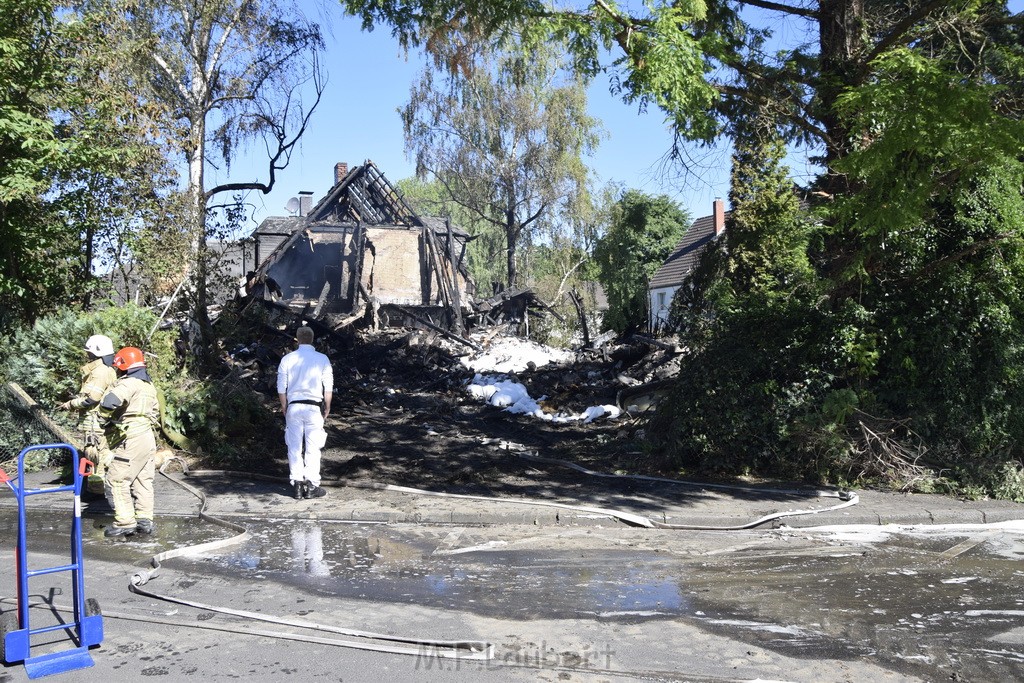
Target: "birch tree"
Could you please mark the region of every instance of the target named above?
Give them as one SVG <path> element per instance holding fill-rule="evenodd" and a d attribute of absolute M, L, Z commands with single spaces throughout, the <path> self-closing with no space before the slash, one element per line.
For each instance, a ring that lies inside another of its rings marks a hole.
<path fill-rule="evenodd" d="M 553 48 L 526 54 L 510 45 L 495 49 L 479 49 L 467 55 L 465 42 L 453 41 L 446 45 L 435 44 L 435 61 L 412 88 L 410 100 L 402 111 L 407 153 L 416 159 L 417 175 L 435 177 L 446 189 L 451 199 L 503 236 L 505 251 L 504 273 L 508 286 L 524 285 L 519 263 L 523 242 L 546 225 L 552 225 L 589 202 L 589 176 L 583 157 L 593 150 L 599 139 L 598 122 L 586 113 L 586 94 L 581 81 L 564 70 Z"/>
<path fill-rule="evenodd" d="M 175 142 L 185 167 L 184 180 L 188 201 L 185 220 L 191 243 L 187 265 L 194 282 L 193 314 L 199 330 L 198 348 L 209 349 L 212 336 L 207 311 L 206 219 L 213 198 L 219 195 L 248 191 L 271 192 L 279 171 L 285 168 L 319 101 L 324 83 L 317 61 L 324 44 L 318 26 L 303 17 L 294 4 L 264 2 L 257 0 L 145 0 L 123 6 L 128 38 L 136 48 L 136 69 L 149 97 L 164 108 L 167 138 Z M 263 178 L 208 185 L 207 169 L 214 164 L 228 169 L 241 144 L 265 145 L 267 161 Z"/>

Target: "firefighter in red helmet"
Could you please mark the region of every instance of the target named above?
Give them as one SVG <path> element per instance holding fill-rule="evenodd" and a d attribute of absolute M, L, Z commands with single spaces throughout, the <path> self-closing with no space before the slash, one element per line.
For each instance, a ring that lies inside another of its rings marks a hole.
<path fill-rule="evenodd" d="M 153 519 L 156 440 L 155 431 L 159 424 L 159 404 L 156 390 L 148 373 L 143 352 L 135 347 L 124 347 L 114 355 L 113 365 L 120 377 L 100 402 L 100 417 L 103 422 L 109 448 L 104 455 L 106 469 L 104 483 L 105 494 L 114 511 L 115 521 L 104 531 L 107 537 L 129 536 L 135 533 L 150 534 L 155 530 Z"/>

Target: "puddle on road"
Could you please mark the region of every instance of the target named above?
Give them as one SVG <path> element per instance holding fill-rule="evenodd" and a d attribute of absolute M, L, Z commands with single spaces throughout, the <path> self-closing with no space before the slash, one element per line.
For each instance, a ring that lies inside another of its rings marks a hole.
<path fill-rule="evenodd" d="M 710 604 L 721 613 L 710 618 L 709 624 L 734 634 L 737 624 L 729 621 L 731 614 L 746 614 L 752 623 L 743 627 L 755 634 L 758 642 L 797 656 L 805 645 L 809 654 L 822 652 L 818 645 L 804 641 L 802 634 L 785 633 L 781 638 L 764 625 L 790 624 L 822 641 L 876 657 L 896 669 L 919 675 L 928 680 L 1024 680 L 1024 572 L 1019 561 L 1020 540 L 993 537 L 984 545 L 966 536 L 937 538 L 902 535 L 842 556 L 773 556 L 771 551 L 738 555 L 723 562 L 707 563 L 695 572 L 689 587 L 698 591 L 697 604 Z M 950 550 L 963 546 L 964 554 L 952 556 Z"/>
<path fill-rule="evenodd" d="M 114 521 L 111 515 L 83 515 L 81 520 L 83 551 L 87 557 L 113 562 L 138 562 L 141 553 L 153 555 L 168 550 L 192 546 L 209 541 L 232 537 L 235 533 L 213 525 L 194 516 L 184 517 L 161 516 L 156 520 L 157 532 L 154 536 L 133 535 L 127 539 L 109 539 L 104 536 L 104 529 Z M 33 550 L 38 549 L 47 552 L 71 553 L 70 531 L 72 522 L 71 514 L 60 514 L 51 510 L 30 508 L 26 512 L 26 542 L 29 553 L 29 570 L 38 568 L 33 562 Z M 0 538 L 10 539 L 10 550 L 17 544 L 17 511 L 13 509 L 8 511 L 0 511 Z"/>
<path fill-rule="evenodd" d="M 291 525 L 250 525 L 250 540 L 211 559 L 225 572 L 241 573 L 249 580 L 272 580 L 292 584 L 321 594 L 450 609 L 463 609 L 491 616 L 521 618 L 594 618 L 630 620 L 677 616 L 692 611 L 680 587 L 680 579 L 658 555 L 626 552 L 603 552 L 598 559 L 589 553 L 575 560 L 558 551 L 496 551 L 443 556 L 432 556 L 441 537 L 432 539 L 386 527 L 361 527 L 344 524 L 299 524 Z"/>
<path fill-rule="evenodd" d="M 600 550 L 514 550 L 491 544 L 486 552 L 436 553 L 446 534 L 390 527 L 361 527 L 301 522 L 287 525 L 252 525 L 252 540 L 213 559 L 224 573 L 243 573 L 248 579 L 281 581 L 321 594 L 470 611 L 487 616 L 521 619 L 581 618 L 632 622 L 676 618 L 795 657 L 849 659 L 868 656 L 895 669 L 931 680 L 957 675 L 966 680 L 1024 680 L 1024 570 L 1019 561 L 1024 547 L 1019 538 L 995 533 L 980 537 L 894 535 L 881 544 L 820 543 L 804 551 L 772 553 L 772 548 L 707 557 L 672 557 L 648 551 Z"/>

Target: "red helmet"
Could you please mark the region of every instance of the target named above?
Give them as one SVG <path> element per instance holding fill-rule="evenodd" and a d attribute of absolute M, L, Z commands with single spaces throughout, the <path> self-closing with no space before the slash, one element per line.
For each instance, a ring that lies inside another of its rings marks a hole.
<path fill-rule="evenodd" d="M 145 367 L 146 364 L 143 352 L 139 349 L 135 347 L 125 347 L 118 351 L 113 360 L 113 366 L 117 369 L 123 372 L 140 367 Z"/>

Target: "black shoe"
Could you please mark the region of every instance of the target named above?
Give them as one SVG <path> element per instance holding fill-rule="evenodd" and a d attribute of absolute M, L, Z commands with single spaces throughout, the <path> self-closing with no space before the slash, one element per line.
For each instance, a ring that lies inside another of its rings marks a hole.
<path fill-rule="evenodd" d="M 305 497 L 309 499 L 318 498 L 323 497 L 327 495 L 326 490 L 322 487 L 311 484 L 307 484 L 306 493 Z"/>
<path fill-rule="evenodd" d="M 137 529 L 137 526 L 125 527 L 120 527 L 112 525 L 106 528 L 103 535 L 108 538 L 124 537 L 129 536 L 135 533 Z"/>
<path fill-rule="evenodd" d="M 293 482 L 293 494 L 295 499 L 301 499 L 305 497 L 306 489 L 306 482 Z"/>
<path fill-rule="evenodd" d="M 148 535 L 154 533 L 156 527 L 152 519 L 137 519 L 137 531 L 139 534 Z"/>

